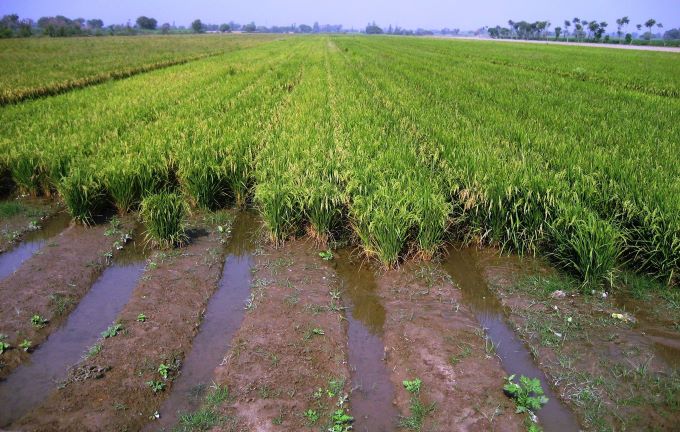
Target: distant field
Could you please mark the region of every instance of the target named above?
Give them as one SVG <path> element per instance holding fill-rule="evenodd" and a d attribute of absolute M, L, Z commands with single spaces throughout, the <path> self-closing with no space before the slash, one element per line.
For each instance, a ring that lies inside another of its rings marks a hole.
<path fill-rule="evenodd" d="M 58 91 L 100 81 L 118 73 L 124 75 L 133 73 L 203 56 L 249 47 L 268 40 L 272 40 L 276 36 L 260 35 L 188 35 L 182 36 L 105 37 L 59 38 L 28 38 L 0 40 L 0 102 L 9 102 L 29 96 Z"/>
<path fill-rule="evenodd" d="M 229 197 L 242 205 L 253 197 L 274 240 L 282 240 L 304 227 L 321 241 L 333 236 L 342 226 L 351 227 L 367 253 L 390 266 L 407 256 L 434 256 L 448 236 L 462 236 L 514 250 L 543 253 L 584 281 L 606 280 L 622 265 L 675 284 L 680 260 L 680 104 L 678 99 L 680 56 L 668 53 L 597 50 L 570 47 L 382 37 L 302 37 L 262 44 L 263 38 L 172 38 L 179 50 L 157 55 L 189 55 L 220 50 L 233 52 L 72 93 L 3 108 L 0 141 L 5 168 L 24 192 L 56 191 L 65 196 L 74 216 L 85 220 L 108 199 L 123 212 L 136 207 L 143 195 L 171 185 L 196 207 L 219 207 Z M 67 40 L 84 59 L 88 44 L 138 44 L 144 48 L 130 57 L 139 61 L 170 39 Z M 34 73 L 64 60 L 43 52 L 47 59 L 2 79 L 32 83 Z M 75 69 L 59 76 L 63 78 L 114 65 L 81 64 L 72 56 Z M 122 58 L 125 52 L 107 49 L 94 56 Z M 81 196 L 84 190 L 98 192 L 92 196 Z"/>

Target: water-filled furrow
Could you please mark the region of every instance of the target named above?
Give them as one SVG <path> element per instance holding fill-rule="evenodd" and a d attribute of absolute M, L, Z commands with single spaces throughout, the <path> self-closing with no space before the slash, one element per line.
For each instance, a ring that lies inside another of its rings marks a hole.
<path fill-rule="evenodd" d="M 0 254 L 0 280 L 4 279 L 19 269 L 23 262 L 30 258 L 47 244 L 49 240 L 60 233 L 69 226 L 71 219 L 69 215 L 65 212 L 60 212 L 45 221 L 41 224 L 41 229 L 32 231 L 25 234 L 22 242 L 6 252 Z"/>
<path fill-rule="evenodd" d="M 70 365 L 76 364 L 90 347 L 94 345 L 108 326 L 112 324 L 129 299 L 144 270 L 145 262 L 145 250 L 141 241 L 133 241 L 114 257 L 112 265 L 106 268 L 62 325 L 50 335 L 46 341 L 35 349 L 28 360 L 20 366 L 0 384 L 0 427 L 9 424 L 40 404 L 67 376 Z"/>
<path fill-rule="evenodd" d="M 524 375 L 533 378 L 539 378 L 549 402 L 536 414 L 540 423 L 546 432 L 555 431 L 579 431 L 579 426 L 574 415 L 559 399 L 552 391 L 545 376 L 532 359 L 530 352 L 505 321 L 503 307 L 489 288 L 480 268 L 476 250 L 469 248 L 451 249 L 443 267 L 462 291 L 464 304 L 469 307 L 495 346 L 496 354 L 500 357 L 503 367 L 508 374 Z"/>
<path fill-rule="evenodd" d="M 253 213 L 241 212 L 234 223 L 226 251 L 226 258 L 221 279 L 216 291 L 209 300 L 199 331 L 192 343 L 191 350 L 183 362 L 180 374 L 173 383 L 171 392 L 159 411 L 161 417 L 146 428 L 148 430 L 168 429 L 176 423 L 180 414 L 193 411 L 199 408 L 202 401 L 201 394 L 212 382 L 214 370 L 220 363 L 228 349 L 225 349 L 225 341 L 230 342 L 241 324 L 245 313 L 245 304 L 250 294 L 251 278 L 251 270 L 253 262 L 252 254 L 256 246 L 255 237 L 260 225 Z"/>
<path fill-rule="evenodd" d="M 339 251 L 333 261 L 335 270 L 342 289 L 342 294 L 345 302 L 348 325 L 348 352 L 350 367 L 352 392 L 350 400 L 351 412 L 355 419 L 353 430 L 360 432 L 387 432 L 395 430 L 398 413 L 393 404 L 394 390 L 384 359 L 383 328 L 386 314 L 379 297 L 373 273 L 368 266 L 351 260 L 350 254 L 346 251 Z"/>

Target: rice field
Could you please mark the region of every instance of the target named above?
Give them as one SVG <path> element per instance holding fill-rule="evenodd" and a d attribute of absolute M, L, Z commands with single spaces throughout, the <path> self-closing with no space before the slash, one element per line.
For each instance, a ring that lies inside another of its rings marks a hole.
<path fill-rule="evenodd" d="M 106 208 L 114 207 L 122 214 L 138 208 L 145 196 L 166 191 L 180 194 L 192 208 L 216 208 L 254 203 L 275 243 L 306 232 L 322 244 L 348 233 L 367 255 L 390 267 L 412 258 L 432 259 L 450 238 L 498 246 L 505 250 L 544 255 L 586 283 L 611 282 L 623 267 L 676 285 L 680 258 L 680 128 L 678 120 L 679 57 L 671 53 L 623 52 L 556 47 L 501 46 L 475 42 L 393 38 L 317 37 L 276 40 L 239 36 L 191 38 L 174 53 L 228 52 L 74 92 L 2 108 L 0 132 L 1 166 L 22 194 L 61 196 L 75 220 L 88 224 Z M 37 70 L 2 71 L 3 92 L 51 85 L 58 80 L 81 80 L 110 71 L 120 53 L 103 48 L 101 66 L 94 57 L 85 67 L 76 57 L 62 75 L 34 82 Z M 131 39 L 151 50 L 162 38 Z M 16 50 L 33 53 L 33 42 L 8 41 L 28 44 Z"/>
<path fill-rule="evenodd" d="M 401 37 L 221 35 L 215 36 L 11 40 L 11 62 L 0 67 L 1 94 L 14 95 L 0 106 L 0 427 L 21 430 L 336 430 L 405 431 L 495 430 L 596 431 L 672 429 L 680 415 L 680 296 L 677 290 L 680 261 L 680 56 L 670 53 Z M 538 389 L 548 399 L 519 411 L 521 386 Z"/>

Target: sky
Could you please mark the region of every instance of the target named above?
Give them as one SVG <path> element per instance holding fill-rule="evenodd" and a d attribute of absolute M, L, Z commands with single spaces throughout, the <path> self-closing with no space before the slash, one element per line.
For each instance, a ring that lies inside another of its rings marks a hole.
<path fill-rule="evenodd" d="M 244 1 L 222 0 L 0 0 L 0 15 L 16 13 L 22 18 L 37 19 L 42 16 L 64 15 L 70 18 L 102 18 L 106 25 L 133 22 L 139 15 L 155 17 L 160 24 L 166 22 L 187 26 L 196 18 L 212 24 L 234 21 L 242 24 L 254 21 L 259 25 L 313 24 L 316 20 L 321 24 L 341 24 L 346 28 L 362 28 L 371 20 L 381 26 L 396 25 L 406 28 L 440 29 L 445 27 L 472 30 L 485 26 L 506 25 L 508 19 L 529 21 L 548 20 L 554 27 L 575 17 L 609 22 L 609 30 L 616 31 L 615 19 L 628 15 L 632 21 L 629 30 L 652 17 L 663 24 L 665 29 L 680 27 L 680 0 L 471 0 L 467 1 L 451 0 L 251 0 Z"/>

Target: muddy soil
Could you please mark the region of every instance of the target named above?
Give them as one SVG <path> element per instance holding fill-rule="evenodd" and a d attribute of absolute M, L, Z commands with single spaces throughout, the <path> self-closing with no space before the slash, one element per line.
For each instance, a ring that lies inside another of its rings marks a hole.
<path fill-rule="evenodd" d="M 65 430 L 72 431 L 139 430 L 152 419 L 169 391 L 201 322 L 203 311 L 217 284 L 222 270 L 224 233 L 196 229 L 192 234 L 192 240 L 188 246 L 170 251 L 157 252 L 149 259 L 144 275 L 116 321 L 122 326 L 118 335 L 101 340 L 101 350 L 73 367 L 62 388 L 52 393 L 47 402 L 18 421 L 12 426 L 24 430 Z M 160 364 L 167 366 L 167 379 L 159 371 Z M 140 319 L 138 314 L 143 314 L 146 319 Z M 155 393 L 150 382 L 157 388 Z"/>
<path fill-rule="evenodd" d="M 483 430 L 516 431 L 523 430 L 524 417 L 515 414 L 515 406 L 502 392 L 505 374 L 498 357 L 485 347 L 483 331 L 471 312 L 462 302 L 461 293 L 436 264 L 409 263 L 398 271 L 387 272 L 376 280 L 386 315 L 384 333 L 387 364 L 396 393 L 396 403 L 404 419 L 412 414 L 411 397 L 402 384 L 404 380 L 422 379 L 421 402 L 425 405 L 434 404 L 434 410 L 424 419 L 423 430 L 438 431 L 474 431 Z"/>
<path fill-rule="evenodd" d="M 279 250 L 267 245 L 256 255 L 251 295 L 243 323 L 233 340 L 227 355 L 216 371 L 216 383 L 228 387 L 231 398 L 219 407 L 219 411 L 231 420 L 222 426 L 230 430 L 261 431 L 324 430 L 328 428 L 331 413 L 338 409 L 338 403 L 349 390 L 349 370 L 347 362 L 346 332 L 341 303 L 336 294 L 332 295 L 332 270 L 321 262 L 313 243 L 299 240 L 289 242 Z"/>
<path fill-rule="evenodd" d="M 2 203 L 11 205 L 16 204 L 18 213 L 7 217 L 0 217 L 0 254 L 10 249 L 21 240 L 26 233 L 31 232 L 40 227 L 51 217 L 63 209 L 61 204 L 50 199 L 34 198 L 26 198 L 24 199 L 15 199 L 2 201 Z"/>
<path fill-rule="evenodd" d="M 0 361 L 0 379 L 4 378 L 20 364 L 30 358 L 30 354 L 17 347 L 25 339 L 31 341 L 33 349 L 37 347 L 59 326 L 101 273 L 114 249 L 114 243 L 119 241 L 124 230 L 131 230 L 132 224 L 131 220 L 124 220 L 120 232 L 107 236 L 108 225 L 101 225 L 87 228 L 79 225 L 72 225 L 60 234 L 49 241 L 47 245 L 22 264 L 20 268 L 0 282 L 0 296 L 3 300 L 0 304 L 0 333 L 7 335 L 7 340 L 14 348 L 4 353 Z M 37 314 L 47 322 L 33 324 L 31 318 Z"/>
<path fill-rule="evenodd" d="M 541 367 L 552 380 L 564 400 L 570 404 L 578 415 L 585 430 L 674 430 L 680 420 L 680 376 L 677 369 L 678 352 L 671 348 L 680 341 L 680 333 L 661 319 L 650 325 L 650 316 L 633 322 L 634 317 L 609 296 L 599 291 L 583 294 L 572 284 L 538 261 L 513 257 L 500 257 L 491 250 L 479 252 L 479 259 L 487 279 L 498 295 L 517 331 L 529 346 Z M 661 345 L 657 335 L 649 329 L 662 329 L 665 341 Z M 555 294 L 560 289 L 565 295 Z M 613 313 L 622 317 L 613 317 Z"/>

